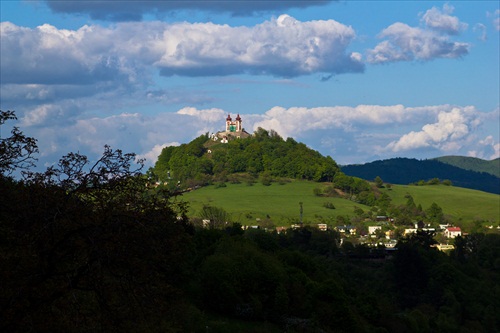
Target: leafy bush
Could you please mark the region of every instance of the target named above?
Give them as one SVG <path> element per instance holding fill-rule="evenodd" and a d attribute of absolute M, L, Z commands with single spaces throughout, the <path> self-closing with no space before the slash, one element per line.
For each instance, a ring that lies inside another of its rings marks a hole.
<path fill-rule="evenodd" d="M 327 208 L 328 209 L 334 209 L 336 208 L 332 202 L 325 202 L 324 204 L 323 202 L 323 207 Z"/>

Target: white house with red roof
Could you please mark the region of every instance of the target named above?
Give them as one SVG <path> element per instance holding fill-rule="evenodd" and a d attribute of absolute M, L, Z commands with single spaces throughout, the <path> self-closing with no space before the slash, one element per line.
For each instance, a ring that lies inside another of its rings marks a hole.
<path fill-rule="evenodd" d="M 454 238 L 462 235 L 461 228 L 459 227 L 447 227 L 444 232 L 445 237 L 448 238 Z"/>

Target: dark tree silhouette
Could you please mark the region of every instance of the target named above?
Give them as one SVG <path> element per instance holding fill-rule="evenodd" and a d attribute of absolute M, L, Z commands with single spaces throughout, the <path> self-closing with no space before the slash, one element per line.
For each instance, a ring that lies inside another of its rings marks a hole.
<path fill-rule="evenodd" d="M 17 120 L 17 118 L 14 111 L 4 111 L 0 110 L 0 175 L 10 175 L 17 169 L 27 169 L 34 166 L 36 159 L 34 156 L 38 151 L 37 140 L 23 134 L 18 127 L 14 126 L 10 132 L 10 136 L 3 138 L 1 130 L 3 125 L 8 121 Z"/>

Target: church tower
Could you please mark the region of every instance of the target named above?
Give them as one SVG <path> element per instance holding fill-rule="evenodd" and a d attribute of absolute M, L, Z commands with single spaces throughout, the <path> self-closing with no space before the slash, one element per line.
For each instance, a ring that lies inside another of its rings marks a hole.
<path fill-rule="evenodd" d="M 238 114 L 235 120 L 236 120 L 236 130 L 237 132 L 241 132 L 242 130 L 242 120 L 239 114 Z"/>
<path fill-rule="evenodd" d="M 232 119 L 230 115 L 228 114 L 227 118 L 226 119 L 226 132 L 231 132 Z"/>

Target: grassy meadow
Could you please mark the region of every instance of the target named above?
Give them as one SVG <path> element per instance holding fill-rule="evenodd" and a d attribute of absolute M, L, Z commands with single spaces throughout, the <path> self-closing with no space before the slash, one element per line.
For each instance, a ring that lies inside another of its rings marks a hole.
<path fill-rule="evenodd" d="M 366 211 L 371 208 L 342 198 L 329 198 L 315 196 L 313 190 L 327 185 L 308 181 L 292 181 L 284 184 L 273 183 L 269 186 L 265 186 L 260 183 L 256 183 L 251 186 L 247 184 L 233 184 L 227 183 L 225 187 L 217 187 L 213 185 L 201 188 L 183 195 L 182 199 L 189 203 L 189 216 L 196 218 L 204 205 L 209 205 L 223 208 L 231 215 L 232 219 L 245 225 L 255 225 L 258 218 L 262 220 L 270 219 L 277 226 L 297 223 L 300 219 L 300 201 L 303 208 L 303 220 L 305 224 L 325 222 L 332 223 L 338 215 L 354 215 L 353 211 L 355 206 L 359 207 Z M 402 204 L 406 202 L 405 194 L 409 194 L 413 197 L 416 204 L 421 204 L 425 211 L 434 201 L 443 208 L 445 215 L 451 218 L 456 224 L 468 229 L 473 225 L 474 221 L 482 221 L 483 225 L 498 225 L 500 216 L 500 196 L 484 192 L 444 185 L 422 186 L 394 185 L 389 189 L 381 189 L 390 195 L 394 204 Z M 335 209 L 324 208 L 325 201 L 334 204 Z"/>
<path fill-rule="evenodd" d="M 233 184 L 227 183 L 226 187 L 207 186 L 183 195 L 183 199 L 190 203 L 189 216 L 197 216 L 204 204 L 223 208 L 231 215 L 232 219 L 245 225 L 256 225 L 256 219 L 264 220 L 271 219 L 275 225 L 280 226 L 288 225 L 300 222 L 300 202 L 302 202 L 304 223 L 318 223 L 322 220 L 327 221 L 334 218 L 338 215 L 352 215 L 355 205 L 365 210 L 371 208 L 342 198 L 329 198 L 314 196 L 313 189 L 324 186 L 320 183 L 305 181 L 292 181 L 283 184 L 273 183 L 269 186 L 265 186 L 260 183 L 256 183 L 251 186 L 247 184 Z M 330 209 L 323 206 L 326 201 L 334 205 L 336 209 Z"/>
<path fill-rule="evenodd" d="M 390 189 L 382 189 L 391 197 L 394 204 L 404 204 L 406 201 L 405 195 L 408 193 L 413 197 L 416 204 L 421 204 L 424 210 L 430 207 L 433 202 L 437 203 L 443 210 L 444 214 L 448 216 L 459 225 L 465 228 L 475 221 L 483 221 L 483 225 L 498 225 L 500 218 L 500 196 L 495 194 L 470 189 L 441 185 L 416 186 L 406 185 L 395 185 Z"/>

